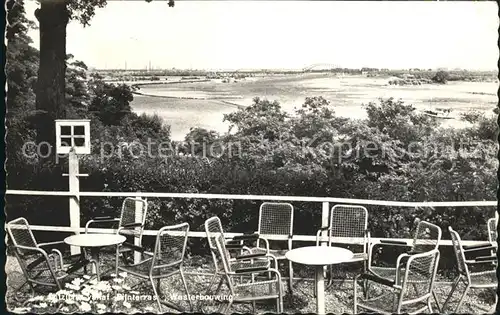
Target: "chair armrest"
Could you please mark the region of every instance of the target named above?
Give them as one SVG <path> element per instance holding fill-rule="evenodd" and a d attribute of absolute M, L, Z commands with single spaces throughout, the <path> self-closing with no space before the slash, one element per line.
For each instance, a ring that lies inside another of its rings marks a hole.
<path fill-rule="evenodd" d="M 147 250 L 141 246 L 133 244 L 128 242 L 125 242 L 121 244 L 123 245 L 121 246 L 126 247 L 132 249 L 135 251 L 143 253 Z"/>
<path fill-rule="evenodd" d="M 39 246 L 41 247 L 46 246 L 61 244 L 65 244 L 64 241 L 56 241 L 54 242 L 38 243 L 38 247 Z"/>
<path fill-rule="evenodd" d="M 368 253 L 367 251 L 368 259 L 368 269 L 372 266 L 372 262 L 374 254 L 374 248 L 377 246 L 385 247 L 386 246 L 408 247 L 411 247 L 406 242 L 402 241 L 385 240 L 381 240 L 378 242 L 371 242 L 368 238 Z"/>
<path fill-rule="evenodd" d="M 316 246 L 319 246 L 320 242 L 328 242 L 329 240 L 329 236 L 323 236 L 322 237 L 321 232 L 326 231 L 328 231 L 329 227 L 323 227 L 319 229 L 318 228 L 316 235 Z"/>
<path fill-rule="evenodd" d="M 243 249 L 244 246 L 241 244 L 227 244 L 225 245 L 226 249 Z"/>
<path fill-rule="evenodd" d="M 495 256 L 479 256 L 481 257 L 476 257 L 475 261 L 493 261 L 497 260 L 497 257 Z"/>
<path fill-rule="evenodd" d="M 45 261 L 46 261 L 46 258 L 43 256 L 41 256 L 39 257 L 26 266 L 26 269 L 30 270 L 34 268 L 39 265 Z"/>
<path fill-rule="evenodd" d="M 89 226 L 93 223 L 102 222 L 114 222 L 114 221 L 118 222 L 121 220 L 118 218 L 114 218 L 110 216 L 103 216 L 101 217 L 95 217 L 90 220 L 86 222 L 85 228 L 85 232 L 87 235 Z"/>
<path fill-rule="evenodd" d="M 365 230 L 365 234 L 367 245 L 366 250 L 368 255 L 368 250 L 370 246 L 371 242 L 371 234 L 369 230 Z"/>
<path fill-rule="evenodd" d="M 384 285 L 392 287 L 395 285 L 395 281 L 377 276 L 369 273 L 364 273 L 356 277 L 356 279 L 364 279 L 378 283 Z"/>
<path fill-rule="evenodd" d="M 407 246 L 409 247 L 410 245 L 403 241 L 387 240 L 380 240 L 380 244 L 389 245 L 403 246 Z"/>
<path fill-rule="evenodd" d="M 66 268 L 66 273 L 70 274 L 79 269 L 85 266 L 90 263 L 90 259 L 86 258 L 84 258 L 69 266 L 67 270 Z"/>
<path fill-rule="evenodd" d="M 404 254 L 399 255 L 396 262 L 396 268 L 395 283 L 399 283 L 399 279 L 401 268 L 406 268 L 409 266 L 406 266 L 408 262 L 408 259 L 413 255 L 406 253 L 402 253 Z"/>
<path fill-rule="evenodd" d="M 268 255 L 265 253 L 255 253 L 251 254 L 247 254 L 236 256 L 235 258 L 238 260 L 248 259 L 260 257 L 265 257 Z"/>
<path fill-rule="evenodd" d="M 490 243 L 486 243 L 482 244 L 467 246 L 463 246 L 464 252 L 470 252 L 474 251 L 487 250 L 496 249 L 496 246 L 494 246 Z"/>
<path fill-rule="evenodd" d="M 245 234 L 233 237 L 234 238 L 231 238 L 232 241 L 241 240 L 255 240 L 259 239 L 259 234 L 255 232 L 250 234 Z"/>
<path fill-rule="evenodd" d="M 466 264 L 478 264 L 482 263 L 493 262 L 497 261 L 497 257 L 495 256 L 479 256 L 481 257 L 477 257 L 473 260 L 465 260 Z"/>
<path fill-rule="evenodd" d="M 85 253 L 82 249 L 81 253 L 77 254 L 68 255 L 63 257 L 63 259 L 71 259 L 80 258 L 86 255 L 85 254 Z"/>
<path fill-rule="evenodd" d="M 111 216 L 101 216 L 99 217 L 94 217 L 90 220 L 97 221 L 101 221 L 114 220 L 118 220 L 120 219 L 114 218 Z"/>
<path fill-rule="evenodd" d="M 44 261 L 47 261 L 47 264 L 49 259 L 47 254 L 46 251 L 40 248 L 36 247 L 31 247 L 19 245 L 16 245 L 13 247 L 29 251 L 37 252 L 38 254 L 43 255 L 37 258 L 26 267 L 29 269 L 31 269 L 37 266 Z"/>
<path fill-rule="evenodd" d="M 45 250 L 41 248 L 35 247 L 26 246 L 20 245 L 14 245 L 15 248 L 19 248 L 19 249 L 35 251 L 45 255 L 47 255 Z"/>
<path fill-rule="evenodd" d="M 237 269 L 234 271 L 236 274 L 247 273 L 264 272 L 270 270 L 267 268 L 260 267 L 257 267 L 253 268 L 245 268 Z"/>
<path fill-rule="evenodd" d="M 121 227 L 123 228 L 129 228 L 142 227 L 143 225 L 143 224 L 139 222 L 134 222 L 136 223 L 131 223 L 125 224 Z"/>

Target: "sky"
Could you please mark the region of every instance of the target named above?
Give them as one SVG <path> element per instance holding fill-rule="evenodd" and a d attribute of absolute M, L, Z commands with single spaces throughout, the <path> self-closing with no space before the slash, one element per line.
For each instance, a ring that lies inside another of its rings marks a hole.
<path fill-rule="evenodd" d="M 153 68 L 204 69 L 252 69 L 271 68 L 300 69 L 312 64 L 322 63 L 354 68 L 368 67 L 385 68 L 456 68 L 493 70 L 497 68 L 498 52 L 498 11 L 496 2 L 377 2 L 291 1 L 195 1 L 177 0 L 174 8 L 169 8 L 167 2 L 156 0 L 150 3 L 144 1 L 108 0 L 107 6 L 98 10 L 89 27 L 84 27 L 74 20 L 67 27 L 67 51 L 90 66 L 101 69 L 126 68 L 146 69 L 150 63 Z M 26 6 L 28 17 L 35 21 L 33 12 L 37 5 L 34 0 L 27 0 Z M 35 47 L 38 46 L 38 29 L 31 32 Z"/>

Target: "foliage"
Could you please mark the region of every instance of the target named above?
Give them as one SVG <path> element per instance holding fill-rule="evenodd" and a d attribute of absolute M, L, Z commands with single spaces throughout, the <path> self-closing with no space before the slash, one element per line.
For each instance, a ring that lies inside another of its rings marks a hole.
<path fill-rule="evenodd" d="M 412 105 L 391 98 L 365 104 L 367 119 L 353 120 L 335 116 L 335 105 L 320 96 L 308 98 L 292 113 L 285 112 L 277 101 L 255 98 L 251 105 L 223 117 L 230 125 L 230 133 L 223 135 L 196 127 L 186 135 L 184 143 L 171 142 L 169 129 L 158 116 L 137 115 L 131 111 L 132 88 L 103 82 L 99 75 L 92 75 L 86 84 L 85 64 L 68 57 L 67 88 L 68 110 L 76 116 L 91 118 L 92 154 L 82 157 L 80 167 L 89 177 L 80 180 L 82 191 L 118 191 L 134 193 L 138 191 L 159 192 L 243 194 L 294 196 L 325 196 L 382 200 L 425 201 L 494 200 L 497 187 L 497 125 L 494 118 L 470 114 L 464 117 L 474 124 L 462 129 L 444 129 L 426 115 L 419 114 Z M 163 226 L 188 221 L 194 231 L 203 230 L 203 221 L 214 215 L 220 216 L 227 231 L 240 231 L 256 230 L 259 201 L 149 198 L 148 228 L 157 229 Z M 7 75 L 13 86 L 9 100 L 7 148 L 16 148 L 34 135 L 23 115 L 34 108 L 33 90 L 26 79 L 36 77 L 36 51 L 30 49 L 25 30 L 29 23 L 25 20 L 21 9 L 16 8 L 8 18 L 22 20 L 21 26 L 10 30 L 8 41 L 19 48 L 8 53 Z M 408 237 L 416 218 L 433 222 L 445 227 L 451 223 L 464 238 L 486 239 L 485 229 L 481 228 L 491 214 L 481 209 L 436 208 L 413 209 L 394 207 L 369 207 L 371 232 L 374 237 Z M 60 175 L 65 172 L 66 161 L 49 163 L 42 168 L 30 160 L 9 155 L 8 173 L 13 174 L 7 182 L 12 189 L 67 190 L 67 180 Z M 42 204 L 38 197 L 30 201 L 8 202 L 6 211 L 12 216 L 19 215 L 63 224 L 67 217 L 52 215 L 67 208 L 67 198 L 58 204 L 52 200 Z M 319 205 L 308 203 L 294 203 L 296 223 L 294 231 L 301 234 L 314 234 L 320 223 Z M 81 198 L 82 222 L 96 215 L 117 215 L 121 204 L 121 198 Z M 199 146 L 191 150 L 190 142 L 217 145 L 217 154 L 205 154 Z M 201 252 L 206 249 L 206 242 L 193 240 L 189 250 Z M 149 146 L 150 140 L 158 145 Z"/>
<path fill-rule="evenodd" d="M 91 19 L 95 14 L 95 7 L 102 8 L 107 4 L 106 0 L 77 0 L 71 0 L 66 2 L 67 8 L 70 19 L 76 20 L 85 26 L 88 26 Z"/>
<path fill-rule="evenodd" d="M 67 106 L 66 110 L 67 114 L 67 118 L 71 119 L 74 118 L 86 118 L 90 101 L 90 96 L 87 84 L 87 75 L 88 67 L 81 61 L 75 60 L 73 55 L 69 54 L 67 57 L 66 80 L 66 92 Z"/>
<path fill-rule="evenodd" d="M 287 116 L 281 109 L 280 105 L 277 101 L 271 102 L 266 99 L 261 100 L 258 96 L 253 100 L 253 104 L 239 111 L 224 115 L 224 121 L 228 121 L 230 124 L 229 131 L 236 129 L 238 135 L 245 136 L 249 135 L 263 139 L 274 140 L 279 138 L 281 133 L 281 128 Z"/>
<path fill-rule="evenodd" d="M 113 125 L 120 125 L 124 118 L 131 114 L 131 110 L 130 103 L 133 99 L 132 89 L 126 85 L 118 85 L 106 83 L 100 80 L 93 79 L 89 83 L 90 90 L 93 97 L 88 110 L 95 115 L 103 124 L 108 126 Z"/>
<path fill-rule="evenodd" d="M 447 71 L 441 70 L 437 72 L 432 79 L 433 81 L 437 83 L 446 84 L 449 79 L 450 79 L 450 75 Z"/>
<path fill-rule="evenodd" d="M 365 121 L 344 121 L 336 117 L 326 102 L 319 98 L 311 98 L 294 115 L 287 117 L 276 102 L 256 100 L 252 106 L 226 117 L 239 129 L 230 136 L 219 137 L 203 129 L 193 129 L 186 137 L 186 141 L 209 139 L 229 145 L 239 143 L 241 150 L 234 155 L 210 156 L 186 156 L 172 154 L 165 158 L 146 158 L 136 159 L 125 157 L 101 161 L 95 158 L 84 163 L 84 167 L 91 175 L 88 189 L 106 186 L 105 191 L 153 191 L 207 193 L 295 195 L 329 196 L 370 199 L 410 201 L 489 200 L 495 198 L 496 184 L 495 172 L 497 165 L 495 157 L 496 147 L 491 130 L 480 124 L 464 129 L 445 129 L 432 132 L 426 117 L 415 112 L 412 106 L 390 99 L 366 106 L 369 118 Z M 167 200 L 154 198 L 150 200 L 151 228 L 182 221 L 190 221 L 194 230 L 202 230 L 204 220 L 213 215 L 222 216 L 226 229 L 243 231 L 256 226 L 258 203 L 229 200 Z M 370 207 L 370 228 L 374 236 L 407 237 L 416 217 L 445 226 L 452 223 L 459 209 L 449 208 L 411 210 L 394 207 Z M 311 204 L 295 204 L 297 222 L 311 222 L 306 226 L 297 224 L 296 233 L 312 234 L 319 223 L 320 211 L 311 211 Z M 484 230 L 478 228 L 476 224 L 484 224 L 491 214 L 482 210 L 473 210 L 474 224 L 464 215 L 460 232 L 467 237 L 485 238 Z M 325 135 L 325 142 L 333 135 L 335 140 L 351 146 L 338 152 L 321 143 L 306 144 L 317 135 Z M 87 209 L 105 209 L 97 204 L 88 204 Z M 115 212 L 119 205 L 119 199 L 109 210 Z M 270 120 L 260 119 L 267 114 Z M 344 123 L 331 123 L 336 120 Z"/>
<path fill-rule="evenodd" d="M 8 87 L 6 91 L 7 100 L 6 101 L 6 126 L 7 130 L 6 139 L 6 168 L 14 173 L 7 172 L 7 176 L 15 174 L 15 170 L 20 169 L 25 160 L 19 149 L 23 144 L 33 139 L 34 135 L 32 120 L 30 119 L 35 110 L 35 99 L 34 88 L 36 81 L 38 62 L 38 51 L 30 45 L 33 42 L 27 33 L 29 29 L 34 27 L 34 23 L 25 17 L 24 1 L 12 1 L 6 1 L 7 16 L 6 39 L 7 46 L 5 71 Z"/>
<path fill-rule="evenodd" d="M 484 118 L 484 113 L 481 112 L 477 110 L 470 110 L 468 111 L 460 114 L 460 117 L 461 119 L 470 123 L 475 123 L 479 121 L 483 116 Z"/>

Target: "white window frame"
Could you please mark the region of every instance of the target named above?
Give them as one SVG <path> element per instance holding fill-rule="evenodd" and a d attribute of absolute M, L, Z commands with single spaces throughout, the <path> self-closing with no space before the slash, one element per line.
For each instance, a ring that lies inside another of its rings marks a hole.
<path fill-rule="evenodd" d="M 90 120 L 86 119 L 82 120 L 55 120 L 56 128 L 56 154 L 68 154 L 73 146 L 76 154 L 90 154 L 91 150 L 90 145 Z M 84 138 L 84 146 L 74 146 L 74 138 L 75 140 L 74 131 L 75 127 L 84 127 L 84 133 L 82 136 L 78 136 L 75 138 Z M 71 133 L 70 135 L 62 135 L 61 132 L 62 127 L 70 127 Z M 72 142 L 70 146 L 62 146 L 62 138 L 71 138 L 71 142 Z"/>

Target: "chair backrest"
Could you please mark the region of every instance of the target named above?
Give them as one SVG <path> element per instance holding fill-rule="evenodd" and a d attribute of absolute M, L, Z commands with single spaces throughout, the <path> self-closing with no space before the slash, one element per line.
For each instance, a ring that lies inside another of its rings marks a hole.
<path fill-rule="evenodd" d="M 23 254 L 29 250 L 22 249 L 17 247 L 18 246 L 28 247 L 37 249 L 38 245 L 31 230 L 28 221 L 22 217 L 11 221 L 7 223 L 6 228 L 8 232 L 11 242 L 15 246 L 17 251 L 21 254 Z"/>
<path fill-rule="evenodd" d="M 396 276 L 396 283 L 400 283 L 402 289 L 398 309 L 400 309 L 402 303 L 409 300 L 418 301 L 425 298 L 430 298 L 434 284 L 438 266 L 440 254 L 438 249 L 433 249 L 433 250 L 408 256 L 406 263 L 400 264 L 397 269 Z M 400 275 L 403 275 L 401 280 Z"/>
<path fill-rule="evenodd" d="M 219 265 L 221 261 L 217 252 L 217 245 L 216 241 L 217 237 L 221 236 L 224 238 L 223 228 L 220 219 L 216 216 L 210 218 L 205 221 L 205 230 L 207 237 L 207 239 L 215 267 L 216 273 L 219 269 Z"/>
<path fill-rule="evenodd" d="M 205 231 L 207 236 L 207 240 L 211 251 L 215 251 L 217 250 L 216 239 L 219 235 L 224 235 L 222 225 L 220 219 L 216 216 L 210 218 L 205 221 Z"/>
<path fill-rule="evenodd" d="M 294 210 L 292 205 L 288 203 L 277 203 L 265 202 L 260 206 L 259 215 L 258 233 L 260 237 L 265 238 L 268 236 L 272 235 L 279 238 L 281 236 L 283 241 L 287 240 L 289 243 L 289 247 L 291 247 L 291 238 L 293 235 L 293 226 Z"/>
<path fill-rule="evenodd" d="M 225 245 L 225 239 L 223 235 L 219 234 L 218 236 L 214 238 L 214 242 L 216 243 L 216 247 L 215 254 L 218 260 L 222 262 L 223 269 L 225 278 L 226 278 L 231 294 L 232 296 L 234 293 L 234 285 L 232 279 L 230 275 L 233 271 L 231 268 L 230 257 L 229 253 Z"/>
<path fill-rule="evenodd" d="M 439 245 L 439 241 L 441 240 L 442 232 L 440 227 L 426 221 L 419 221 L 415 232 L 412 247 L 412 253 L 420 253 L 432 250 L 437 249 Z"/>
<path fill-rule="evenodd" d="M 350 205 L 336 205 L 331 209 L 330 216 L 330 223 L 328 231 L 329 241 L 329 245 L 335 242 L 332 238 L 336 237 L 347 238 L 364 238 L 363 247 L 363 253 L 367 251 L 367 240 L 368 212 L 366 208 L 362 206 Z"/>
<path fill-rule="evenodd" d="M 147 201 L 141 198 L 137 198 L 127 197 L 123 202 L 121 211 L 119 224 L 119 228 L 126 227 L 127 224 L 141 223 L 141 227 L 137 227 L 133 229 L 129 229 L 122 231 L 122 234 L 127 235 L 131 235 L 139 240 L 141 244 L 144 226 L 147 214 Z"/>
<path fill-rule="evenodd" d="M 466 263 L 465 253 L 463 249 L 463 247 L 461 243 L 461 239 L 458 233 L 452 229 L 451 225 L 448 229 L 451 235 L 452 246 L 455 254 L 457 265 L 457 269 L 460 274 L 464 276 L 468 277 L 469 271 Z"/>
<path fill-rule="evenodd" d="M 181 266 L 184 260 L 187 246 L 189 227 L 188 222 L 176 225 L 162 227 L 157 234 L 152 265 L 153 268 L 171 268 Z"/>
<path fill-rule="evenodd" d="M 35 281 L 35 279 L 41 278 L 45 280 L 44 284 L 54 286 L 60 286 L 55 276 L 53 268 L 58 262 L 55 257 L 49 256 L 38 245 L 30 228 L 28 221 L 22 217 L 11 221 L 6 224 L 6 228 L 11 242 L 14 247 L 14 252 L 17 259 L 24 274 L 28 281 Z M 52 259 L 52 263 L 48 261 Z"/>
<path fill-rule="evenodd" d="M 488 235 L 488 239 L 490 243 L 493 243 L 497 241 L 497 224 L 498 222 L 496 218 L 491 218 L 487 221 Z"/>

